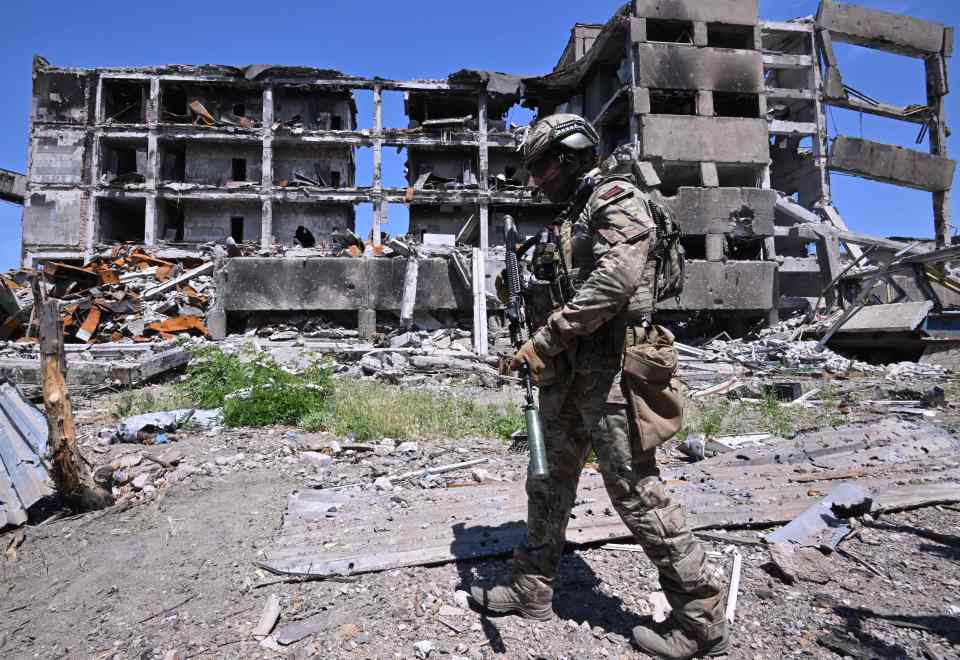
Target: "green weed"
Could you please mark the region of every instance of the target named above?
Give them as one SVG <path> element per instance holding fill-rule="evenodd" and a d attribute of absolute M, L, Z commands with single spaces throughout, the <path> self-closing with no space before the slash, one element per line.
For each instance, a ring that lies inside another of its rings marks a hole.
<path fill-rule="evenodd" d="M 185 378 L 178 386 L 182 394 L 201 408 L 223 407 L 225 425 L 231 427 L 260 427 L 278 424 L 297 424 L 308 415 L 325 408 L 333 392 L 331 371 L 317 362 L 301 373 L 292 373 L 284 369 L 267 354 L 253 354 L 229 355 L 219 348 L 206 346 L 195 349 Z"/>
<path fill-rule="evenodd" d="M 511 405 L 504 409 L 490 405 L 479 405 L 467 399 L 426 391 L 410 390 L 373 383 L 346 381 L 337 381 L 333 396 L 326 406 L 314 410 L 303 419 L 301 426 L 308 431 L 327 431 L 339 436 L 353 435 L 357 440 L 365 441 L 387 437 L 400 440 L 423 439 L 460 439 L 468 437 L 496 437 L 507 438 L 524 425 L 524 418 L 518 406 Z"/>

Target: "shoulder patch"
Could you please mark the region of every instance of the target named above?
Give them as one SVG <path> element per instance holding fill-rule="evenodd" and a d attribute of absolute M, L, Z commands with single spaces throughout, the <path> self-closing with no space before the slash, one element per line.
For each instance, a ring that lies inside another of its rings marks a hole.
<path fill-rule="evenodd" d="M 625 192 L 627 190 L 619 185 L 614 185 L 607 191 L 600 195 L 600 198 L 606 201 L 608 201 Z"/>

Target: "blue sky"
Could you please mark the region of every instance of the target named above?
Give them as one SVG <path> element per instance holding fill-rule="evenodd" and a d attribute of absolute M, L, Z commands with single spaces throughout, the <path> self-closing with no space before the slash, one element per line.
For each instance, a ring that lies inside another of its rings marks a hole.
<path fill-rule="evenodd" d="M 559 56 L 575 22 L 605 22 L 622 3 L 609 0 L 555 0 L 547 11 L 542 3 L 454 3 L 447 0 L 423 0 L 414 4 L 334 0 L 276 4 L 241 0 L 228 3 L 204 3 L 191 0 L 83 0 L 3 0 L 3 24 L 0 28 L 0 86 L 5 92 L 0 111 L 0 166 L 25 172 L 32 55 L 42 54 L 54 65 L 83 67 L 152 65 L 174 63 L 245 65 L 251 63 L 301 64 L 338 69 L 351 74 L 395 78 L 443 77 L 463 67 L 525 74 L 549 72 Z M 836 205 L 853 229 L 876 234 L 931 236 L 934 228 L 929 194 L 834 175 Z M 841 46 L 838 54 L 846 82 L 878 99 L 901 105 L 925 101 L 921 61 Z M 830 131 L 908 146 L 913 145 L 918 127 L 880 119 L 832 109 Z M 952 24 L 960 23 L 960 3 L 937 0 L 862 0 L 860 4 Z M 19 259 L 21 208 L 0 201 L 0 270 L 14 266 Z M 761 0 L 761 16 L 770 21 L 814 14 L 818 0 Z M 388 149 L 385 155 L 385 184 L 400 186 L 404 156 Z M 385 95 L 385 125 L 405 126 L 400 94 Z M 407 217 L 403 206 L 391 206 L 388 232 L 404 231 Z M 368 95 L 358 96 L 361 126 L 370 126 L 371 102 Z M 370 180 L 369 152 L 359 153 L 358 181 Z M 369 225 L 370 209 L 361 207 L 357 218 L 363 235 Z M 951 126 L 960 127 L 957 115 L 958 101 L 949 101 Z M 957 76 L 950 72 L 955 90 Z"/>

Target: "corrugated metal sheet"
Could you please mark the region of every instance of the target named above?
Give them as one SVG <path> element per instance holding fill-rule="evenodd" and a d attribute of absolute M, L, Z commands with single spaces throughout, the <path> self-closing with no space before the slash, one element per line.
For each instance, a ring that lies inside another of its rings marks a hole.
<path fill-rule="evenodd" d="M 40 500 L 54 494 L 54 486 L 43 460 L 48 450 L 48 428 L 44 413 L 28 402 L 14 385 L 8 381 L 0 381 L 0 529 L 23 524 L 27 519 L 29 509 Z"/>

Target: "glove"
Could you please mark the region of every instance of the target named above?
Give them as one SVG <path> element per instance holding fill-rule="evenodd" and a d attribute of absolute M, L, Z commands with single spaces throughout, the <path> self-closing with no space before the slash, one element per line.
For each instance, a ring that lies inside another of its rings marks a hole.
<path fill-rule="evenodd" d="M 510 365 L 511 371 L 519 371 L 525 363 L 528 366 L 535 383 L 538 382 L 540 375 L 546 366 L 543 360 L 536 351 L 533 340 L 528 340 L 516 353 Z"/>

